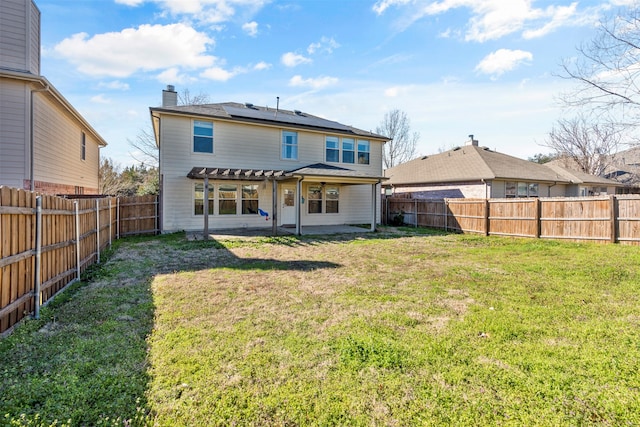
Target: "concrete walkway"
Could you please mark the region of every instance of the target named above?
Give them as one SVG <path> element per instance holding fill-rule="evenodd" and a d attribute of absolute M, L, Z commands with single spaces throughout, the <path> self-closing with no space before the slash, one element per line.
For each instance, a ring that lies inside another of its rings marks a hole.
<path fill-rule="evenodd" d="M 301 227 L 301 235 L 321 235 L 344 234 L 366 233 L 371 231 L 370 228 L 365 228 L 347 225 L 331 225 L 327 226 L 305 226 Z M 271 227 L 267 228 L 241 228 L 227 229 L 209 230 L 209 237 L 212 239 L 223 238 L 232 238 L 268 236 L 273 236 Z M 277 227 L 277 236 L 294 235 L 296 230 L 288 227 Z M 202 231 L 190 231 L 186 233 L 189 240 L 202 240 Z"/>

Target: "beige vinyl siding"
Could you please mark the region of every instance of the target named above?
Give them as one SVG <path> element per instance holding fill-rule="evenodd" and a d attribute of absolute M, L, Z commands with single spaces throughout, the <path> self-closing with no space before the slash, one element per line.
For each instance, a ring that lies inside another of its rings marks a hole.
<path fill-rule="evenodd" d="M 34 180 L 39 181 L 98 189 L 99 149 L 97 141 L 64 110 L 48 96 L 43 93 L 34 93 Z M 81 145 L 82 131 L 86 136 L 86 159 L 81 161 Z"/>
<path fill-rule="evenodd" d="M 28 90 L 24 83 L 0 78 L 0 185 L 22 188 L 24 179 L 28 178 L 28 134 L 29 124 Z"/>
<path fill-rule="evenodd" d="M 40 12 L 32 2 L 23 0 L 1 0 L 0 5 L 0 66 L 9 69 L 28 71 L 35 75 L 39 75 L 39 54 L 40 32 L 39 28 Z"/>
<path fill-rule="evenodd" d="M 163 231 L 190 230 L 200 230 L 203 226 L 203 216 L 193 214 L 195 180 L 185 177 L 193 167 L 207 167 L 292 170 L 324 161 L 326 133 L 318 133 L 280 127 L 258 126 L 214 120 L 214 153 L 193 153 L 193 118 L 162 114 L 160 122 L 160 139 L 162 146 L 160 166 L 163 182 Z M 359 223 L 371 223 L 371 185 L 340 185 L 339 214 L 308 214 L 307 204 L 302 206 L 302 225 L 313 225 Z M 233 215 L 210 215 L 209 228 L 264 227 L 271 226 L 261 216 Z M 370 139 L 370 165 L 348 164 L 336 164 L 346 168 L 381 175 L 382 143 Z M 281 159 L 282 130 L 298 131 L 298 160 Z M 272 215 L 272 182 L 259 182 L 259 207 Z M 307 183 L 303 183 L 303 195 L 306 199 Z M 282 196 L 278 187 L 278 197 Z"/>

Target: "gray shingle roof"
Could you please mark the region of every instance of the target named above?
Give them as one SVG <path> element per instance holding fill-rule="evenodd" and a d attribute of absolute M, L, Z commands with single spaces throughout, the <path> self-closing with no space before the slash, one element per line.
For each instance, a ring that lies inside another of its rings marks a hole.
<path fill-rule="evenodd" d="M 391 178 L 385 183 L 390 185 L 475 181 L 481 180 L 508 179 L 542 182 L 588 182 L 601 183 L 614 184 L 614 182 L 597 177 L 592 181 L 584 181 L 586 177 L 570 176 L 567 173 L 539 164 L 490 150 L 488 148 L 469 145 L 431 156 L 424 156 L 389 169 L 385 171 L 385 176 Z"/>
<path fill-rule="evenodd" d="M 380 139 L 387 141 L 387 137 L 303 112 L 285 110 L 231 102 L 222 103 L 150 108 L 152 112 L 163 112 L 201 116 L 250 123 L 276 124 L 294 128 L 301 128 L 321 130 L 361 137 Z"/>

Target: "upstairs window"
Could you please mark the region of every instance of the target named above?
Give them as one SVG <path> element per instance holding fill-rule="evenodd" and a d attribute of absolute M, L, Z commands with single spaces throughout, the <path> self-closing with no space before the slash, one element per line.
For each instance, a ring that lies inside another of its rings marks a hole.
<path fill-rule="evenodd" d="M 338 137 L 331 136 L 327 136 L 325 145 L 326 147 L 326 162 L 339 162 L 339 141 Z"/>
<path fill-rule="evenodd" d="M 343 148 L 342 157 L 342 163 L 355 163 L 354 151 L 355 147 L 354 140 L 350 138 L 342 138 L 342 150 Z"/>
<path fill-rule="evenodd" d="M 367 166 L 370 162 L 370 144 L 368 140 L 358 140 L 358 164 L 367 164 Z"/>
<path fill-rule="evenodd" d="M 86 135 L 83 131 L 81 134 L 81 160 L 86 160 Z"/>
<path fill-rule="evenodd" d="M 298 160 L 298 136 L 297 132 L 283 131 L 282 134 L 282 159 L 294 160 Z"/>
<path fill-rule="evenodd" d="M 213 153 L 213 122 L 204 121 L 200 121 L 194 120 L 193 125 L 193 151 L 199 153 Z"/>

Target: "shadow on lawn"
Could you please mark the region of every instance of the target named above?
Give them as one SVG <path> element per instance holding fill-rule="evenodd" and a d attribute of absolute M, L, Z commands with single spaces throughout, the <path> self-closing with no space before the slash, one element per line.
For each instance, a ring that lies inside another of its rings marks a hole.
<path fill-rule="evenodd" d="M 40 320 L 27 321 L 15 330 L 12 335 L 0 341 L 0 424 L 17 425 L 50 426 L 57 420 L 58 425 L 144 426 L 150 423 L 145 393 L 150 385 L 147 341 L 153 331 L 155 310 L 151 285 L 155 277 L 160 274 L 208 269 L 235 269 L 245 271 L 308 271 L 340 268 L 341 264 L 316 260 L 279 260 L 263 251 L 265 244 L 299 247 L 404 237 L 417 234 L 401 230 L 386 228 L 383 232 L 351 234 L 292 236 L 254 236 L 248 239 L 221 238 L 207 241 L 189 241 L 184 233 L 149 237 L 131 237 L 116 242 L 111 250 L 105 252 L 101 263 L 88 269 L 81 282 L 71 286 L 42 311 Z M 254 248 L 266 257 L 238 257 L 230 250 L 237 247 Z"/>

